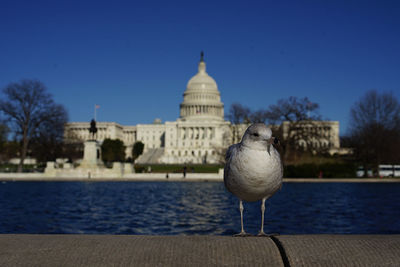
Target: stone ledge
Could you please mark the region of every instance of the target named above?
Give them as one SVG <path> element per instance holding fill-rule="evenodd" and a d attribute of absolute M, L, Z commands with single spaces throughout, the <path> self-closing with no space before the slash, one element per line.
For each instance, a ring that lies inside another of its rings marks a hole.
<path fill-rule="evenodd" d="M 284 247 L 286 255 L 291 266 L 400 266 L 400 235 L 292 235 L 290 236 L 276 236 Z"/>
<path fill-rule="evenodd" d="M 219 266 L 223 265 L 230 266 L 234 265 L 251 266 L 282 266 L 280 254 L 275 245 L 269 238 L 238 238 L 215 236 L 137 236 L 115 235 L 0 235 L 0 266 L 7 266 Z"/>
<path fill-rule="evenodd" d="M 270 237 L 257 237 L 235 238 L 227 236 L 149 236 L 105 235 L 22 235 L 8 234 L 0 236 L 0 266 L 7 266 L 286 266 L 310 266 L 400 266 L 400 235 L 301 235 L 279 236 L 274 237 L 282 245 L 284 256 L 280 252 L 278 247 Z"/>

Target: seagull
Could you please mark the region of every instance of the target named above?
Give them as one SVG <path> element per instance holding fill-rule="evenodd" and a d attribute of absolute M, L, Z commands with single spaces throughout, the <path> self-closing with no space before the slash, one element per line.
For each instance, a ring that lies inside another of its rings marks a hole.
<path fill-rule="evenodd" d="M 272 144 L 278 144 L 278 139 L 273 137 L 271 129 L 267 127 L 264 123 L 255 123 L 248 127 L 243 136 L 241 142 L 230 146 L 227 151 L 226 156 L 226 162 L 224 170 L 224 183 L 228 191 L 240 199 L 239 208 L 241 216 L 241 232 L 234 236 L 250 236 L 244 231 L 243 222 L 243 201 L 252 202 L 262 200 L 261 207 L 262 216 L 261 225 L 261 229 L 257 236 L 267 236 L 264 232 L 264 223 L 265 201 L 281 188 L 282 184 L 283 169 L 279 153 Z"/>

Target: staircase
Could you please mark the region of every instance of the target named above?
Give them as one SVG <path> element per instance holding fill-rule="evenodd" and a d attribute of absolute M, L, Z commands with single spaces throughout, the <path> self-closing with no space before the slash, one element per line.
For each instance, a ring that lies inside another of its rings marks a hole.
<path fill-rule="evenodd" d="M 156 164 L 160 163 L 159 160 L 164 153 L 164 148 L 156 148 L 152 149 L 148 149 L 148 151 L 139 156 L 135 162 L 135 163 L 142 164 Z"/>

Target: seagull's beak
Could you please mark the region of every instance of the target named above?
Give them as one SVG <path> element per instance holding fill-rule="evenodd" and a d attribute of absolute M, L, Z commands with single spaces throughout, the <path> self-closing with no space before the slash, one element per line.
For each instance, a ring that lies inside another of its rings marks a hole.
<path fill-rule="evenodd" d="M 270 148 L 272 144 L 276 144 L 280 142 L 279 141 L 276 137 L 271 137 L 271 138 L 267 140 L 267 150 L 269 155 L 271 155 L 270 152 Z"/>
<path fill-rule="evenodd" d="M 273 137 L 273 141 L 274 145 L 280 145 L 280 141 L 277 137 Z"/>

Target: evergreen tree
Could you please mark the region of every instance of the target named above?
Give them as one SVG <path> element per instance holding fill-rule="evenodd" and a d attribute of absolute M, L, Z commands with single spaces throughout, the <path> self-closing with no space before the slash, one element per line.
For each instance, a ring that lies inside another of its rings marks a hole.
<path fill-rule="evenodd" d="M 135 144 L 133 145 L 132 154 L 132 158 L 134 162 L 143 152 L 144 148 L 144 144 L 142 142 L 138 141 L 139 142 L 135 142 Z"/>
<path fill-rule="evenodd" d="M 102 153 L 102 160 L 107 163 L 114 162 L 121 162 L 125 161 L 125 148 L 123 141 L 122 141 L 118 139 L 113 140 L 108 138 L 103 141 L 102 147 L 101 145 Z"/>

